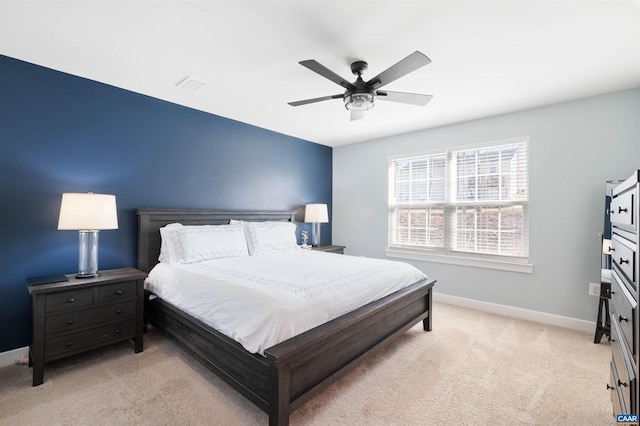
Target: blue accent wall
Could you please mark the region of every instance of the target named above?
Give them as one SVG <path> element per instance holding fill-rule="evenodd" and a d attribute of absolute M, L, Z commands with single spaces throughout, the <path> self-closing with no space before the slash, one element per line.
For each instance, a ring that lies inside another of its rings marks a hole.
<path fill-rule="evenodd" d="M 120 229 L 100 232 L 99 269 L 135 266 L 137 251 L 135 208 L 198 208 L 268 210 L 297 210 L 297 220 L 303 221 L 304 204 L 314 202 L 328 203 L 331 214 L 332 182 L 332 152 L 331 148 L 53 70 L 0 55 L 0 271 L 0 352 L 28 345 L 30 304 L 25 277 L 77 272 L 78 236 L 76 231 L 57 231 L 57 223 L 62 192 L 88 192 L 116 194 Z M 330 224 L 323 224 L 322 244 L 330 244 Z M 298 229 L 311 229 L 307 224 L 301 224 Z"/>

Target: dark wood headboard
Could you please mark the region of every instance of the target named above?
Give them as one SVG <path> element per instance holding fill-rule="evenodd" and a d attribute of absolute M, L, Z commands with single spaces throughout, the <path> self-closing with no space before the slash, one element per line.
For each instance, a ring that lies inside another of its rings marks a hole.
<path fill-rule="evenodd" d="M 208 210 L 173 209 L 150 209 L 140 208 L 135 210 L 138 217 L 138 269 L 147 273 L 157 264 L 161 245 L 160 228 L 170 223 L 180 223 L 184 225 L 215 225 L 228 224 L 231 219 L 247 221 L 265 221 L 270 220 L 295 222 L 296 211 L 283 212 L 233 211 Z"/>

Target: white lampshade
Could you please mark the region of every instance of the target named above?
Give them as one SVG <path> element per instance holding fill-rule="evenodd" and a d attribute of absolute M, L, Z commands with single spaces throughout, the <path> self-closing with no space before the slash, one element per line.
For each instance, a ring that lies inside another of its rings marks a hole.
<path fill-rule="evenodd" d="M 326 204 L 307 204 L 305 210 L 305 217 L 304 221 L 307 223 L 328 223 L 328 212 Z"/>
<path fill-rule="evenodd" d="M 114 195 L 87 193 L 63 193 L 59 217 L 58 230 L 97 230 L 118 229 L 118 222 L 117 215 L 116 200 Z"/>

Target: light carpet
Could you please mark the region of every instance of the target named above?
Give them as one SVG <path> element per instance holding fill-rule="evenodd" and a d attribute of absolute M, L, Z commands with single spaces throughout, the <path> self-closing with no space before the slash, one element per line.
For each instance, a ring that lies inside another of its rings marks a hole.
<path fill-rule="evenodd" d="M 601 344 L 593 344 L 594 335 L 434 302 L 433 332 L 423 332 L 420 323 L 291 415 L 291 425 L 601 425 L 615 425 L 606 384 L 609 378 L 610 345 L 604 338 Z M 151 328 L 144 338 L 145 351 L 135 355 L 129 342 L 46 364 L 44 385 L 31 387 L 31 370 L 26 364 L 0 368 L 0 424 L 17 425 L 267 425 L 267 416 L 156 330 Z"/>

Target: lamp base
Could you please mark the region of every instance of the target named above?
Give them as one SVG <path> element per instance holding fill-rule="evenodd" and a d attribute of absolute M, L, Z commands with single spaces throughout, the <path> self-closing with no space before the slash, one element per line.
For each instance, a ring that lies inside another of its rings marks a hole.
<path fill-rule="evenodd" d="M 315 247 L 320 246 L 321 239 L 320 230 L 321 223 L 317 222 L 313 222 L 312 235 L 312 246 Z"/>
<path fill-rule="evenodd" d="M 99 270 L 98 272 L 92 273 L 78 273 L 76 274 L 76 278 L 80 279 L 87 278 L 94 278 L 99 276 L 100 274 Z"/>
<path fill-rule="evenodd" d="M 98 248 L 99 230 L 79 230 L 79 251 L 78 272 L 76 275 L 77 278 L 92 278 L 96 277 L 100 274 L 98 268 Z"/>

